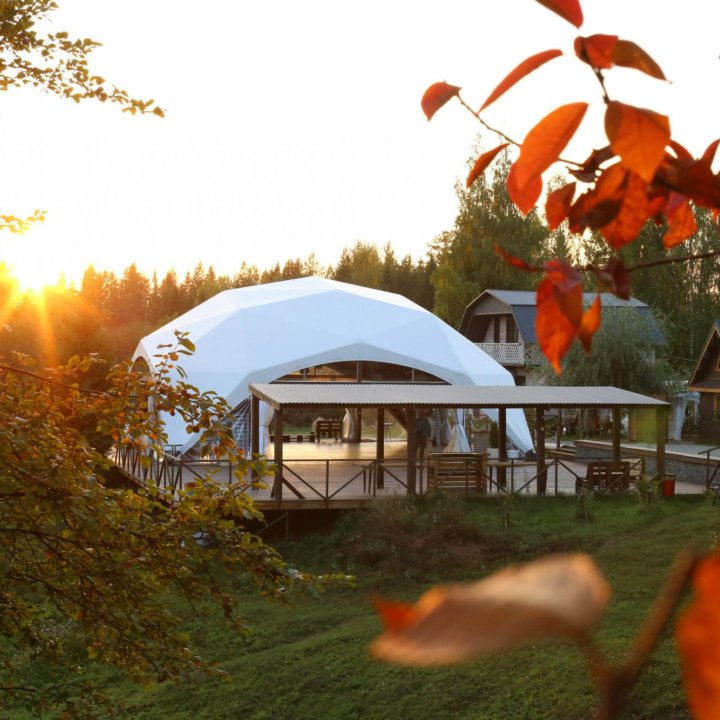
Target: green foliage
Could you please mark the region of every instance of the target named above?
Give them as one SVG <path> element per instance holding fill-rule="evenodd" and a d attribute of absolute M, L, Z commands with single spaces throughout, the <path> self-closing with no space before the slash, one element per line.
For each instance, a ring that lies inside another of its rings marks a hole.
<path fill-rule="evenodd" d="M 547 381 L 552 384 L 574 386 L 613 386 L 644 394 L 666 393 L 672 389 L 667 382 L 674 376 L 660 349 L 654 344 L 651 324 L 648 319 L 631 308 L 615 308 L 605 312 L 602 327 L 594 337 L 592 355 L 586 355 L 577 343 L 568 353 L 563 363 L 563 374 L 558 376 L 546 366 L 545 376 Z"/>
<path fill-rule="evenodd" d="M 286 602 L 293 588 L 314 583 L 313 578 L 289 569 L 277 553 L 246 529 L 247 523 L 260 517 L 248 492 L 247 470 L 265 473 L 265 466 L 244 461 L 224 423 L 229 407 L 217 396 L 169 379 L 179 359 L 193 351 L 190 339 L 180 335 L 177 347 L 163 349 L 156 374 L 144 374 L 127 362 L 109 372 L 106 393 L 82 389 L 85 375 L 98 361 L 74 356 L 63 366 L 39 374 L 32 359 L 20 355 L 0 367 L 0 638 L 6 660 L 0 672 L 0 701 L 6 705 L 30 703 L 43 710 L 55 712 L 72 704 L 83 682 L 87 657 L 121 669 L 137 681 L 183 680 L 217 671 L 190 649 L 178 616 L 166 606 L 167 593 L 171 590 L 191 603 L 213 598 L 234 631 L 245 631 L 233 597 L 226 589 L 230 579 L 257 587 L 263 596 Z M 213 447 L 217 457 L 230 459 L 237 467 L 235 481 L 228 486 L 204 477 L 176 497 L 157 487 L 112 489 L 103 478 L 110 464 L 87 430 L 116 444 L 132 446 L 149 459 L 167 441 L 157 413 L 162 410 L 177 413 Z M 63 678 L 29 690 L 17 678 L 30 657 L 33 664 L 51 664 Z M 198 544 L 195 539 L 200 531 L 213 542 Z M 78 641 L 86 658 L 78 658 Z"/>
<path fill-rule="evenodd" d="M 0 91 L 15 87 L 32 86 L 78 102 L 89 99 L 120 104 L 125 112 L 136 113 L 152 113 L 163 117 L 164 111 L 152 100 L 141 100 L 130 97 L 127 92 L 110 84 L 103 78 L 92 73 L 88 63 L 88 56 L 100 44 L 90 39 L 73 39 L 67 32 L 54 30 L 51 25 L 50 15 L 59 7 L 54 0 L 1 0 L 0 5 Z"/>
<path fill-rule="evenodd" d="M 399 600 L 411 601 L 432 582 L 481 577 L 509 561 L 527 560 L 554 551 L 589 550 L 615 589 L 609 611 L 600 628 L 599 644 L 611 658 L 622 658 L 651 605 L 677 549 L 717 539 L 718 509 L 681 496 L 663 505 L 663 513 L 638 514 L 636 502 L 630 497 L 602 497 L 594 501 L 595 522 L 588 524 L 573 520 L 576 498 L 527 498 L 517 504 L 512 528 L 504 531 L 497 521 L 499 503 L 488 500 L 471 503 L 459 502 L 463 515 L 487 539 L 483 559 L 482 545 L 468 546 L 451 539 L 451 555 L 467 549 L 465 566 L 456 563 L 438 571 L 428 583 L 416 584 L 425 559 L 420 551 L 409 552 L 403 562 L 410 572 L 391 575 L 370 566 L 360 566 L 359 590 L 331 590 L 319 598 L 303 597 L 290 609 L 265 602 L 241 587 L 236 597 L 246 617 L 252 618 L 250 635 L 238 641 L 228 635 L 220 619 L 197 608 L 186 612 L 192 638 L 204 655 L 216 659 L 231 678 L 226 682 L 132 686 L 94 666 L 92 677 L 125 704 L 127 716 L 137 720 L 233 720 L 241 717 L 256 720 L 314 720 L 324 718 L 463 720 L 564 720 L 590 717 L 593 700 L 591 686 L 582 668 L 583 660 L 573 647 L 536 645 L 518 652 L 461 666 L 430 669 L 403 668 L 371 661 L 366 648 L 380 631 L 380 623 L 368 598 L 373 590 Z M 688 717 L 672 638 L 663 638 L 632 695 L 627 718 L 681 720 Z M 282 544 L 282 555 L 303 566 L 341 564 L 350 527 L 370 534 L 365 510 L 350 515 L 334 533 L 311 536 Z M 182 611 L 182 603 L 169 597 L 168 607 Z"/>

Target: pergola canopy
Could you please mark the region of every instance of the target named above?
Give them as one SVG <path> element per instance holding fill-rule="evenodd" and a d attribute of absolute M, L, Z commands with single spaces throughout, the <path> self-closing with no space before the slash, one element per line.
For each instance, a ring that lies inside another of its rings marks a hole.
<path fill-rule="evenodd" d="M 516 408 L 618 408 L 641 407 L 653 408 L 670 407 L 666 402 L 615 387 L 503 386 L 364 384 L 279 383 L 275 384 L 251 384 L 250 392 L 277 410 L 287 406 L 321 407 L 326 406 L 360 407 L 471 408 L 507 409 Z"/>

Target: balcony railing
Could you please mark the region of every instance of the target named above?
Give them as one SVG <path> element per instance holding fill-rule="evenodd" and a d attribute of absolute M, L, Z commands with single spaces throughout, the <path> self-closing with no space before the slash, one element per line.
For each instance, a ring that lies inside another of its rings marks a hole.
<path fill-rule="evenodd" d="M 504 366 L 521 366 L 525 365 L 525 347 L 523 343 L 476 343 L 476 345 L 498 363 Z"/>
<path fill-rule="evenodd" d="M 540 365 L 543 361 L 543 356 L 538 344 L 512 343 L 474 343 L 478 347 L 500 364 L 504 366 L 523 366 Z"/>

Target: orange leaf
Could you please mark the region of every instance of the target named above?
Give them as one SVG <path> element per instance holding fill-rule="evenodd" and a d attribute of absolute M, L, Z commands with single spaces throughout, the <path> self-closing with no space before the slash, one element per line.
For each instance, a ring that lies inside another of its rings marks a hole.
<path fill-rule="evenodd" d="M 697 232 L 697 224 L 688 198 L 684 200 L 678 207 L 674 209 L 669 220 L 668 228 L 663 237 L 663 243 L 664 247 L 669 248 L 673 247 L 683 242 Z"/>
<path fill-rule="evenodd" d="M 651 182 L 658 167 L 662 161 L 670 138 L 670 125 L 667 117 L 646 109 L 638 108 L 612 100 L 608 105 L 605 117 L 605 128 L 612 150 L 619 155 L 624 166 L 635 172 L 647 183 Z"/>
<path fill-rule="evenodd" d="M 600 228 L 600 232 L 611 247 L 618 249 L 623 247 L 636 239 L 648 219 L 654 215 L 661 207 L 662 203 L 656 206 L 650 202 L 647 196 L 647 183 L 634 173 L 629 171 L 624 171 L 625 175 L 622 191 L 620 209 L 613 220 Z"/>
<path fill-rule="evenodd" d="M 576 336 L 582 319 L 582 278 L 579 273 L 560 261 L 555 260 L 545 264 L 549 274 L 538 286 L 536 296 L 537 301 L 536 326 L 536 333 L 541 349 L 557 373 L 561 373 L 560 361 L 567 352 Z"/>
<path fill-rule="evenodd" d="M 438 82 L 430 86 L 425 92 L 421 101 L 421 107 L 426 116 L 429 121 L 437 111 L 453 97 L 457 96 L 462 88 L 442 82 Z"/>
<path fill-rule="evenodd" d="M 575 53 L 579 59 L 595 68 L 602 69 L 606 69 L 612 67 L 613 63 L 613 51 L 618 42 L 618 36 L 614 35 L 609 35 L 597 34 L 587 37 L 577 37 L 574 43 Z"/>
<path fill-rule="evenodd" d="M 703 154 L 701 161 L 702 162 L 709 166 L 713 163 L 720 139 L 719 139 L 712 142 L 707 148 Z"/>
<path fill-rule="evenodd" d="M 688 162 L 692 162 L 695 160 L 691 154 L 684 146 L 672 139 L 668 143 L 675 153 L 676 157 L 681 160 Z"/>
<path fill-rule="evenodd" d="M 535 266 L 531 266 L 523 260 L 509 253 L 497 243 L 494 243 L 494 249 L 497 254 L 504 259 L 507 263 L 516 268 L 528 272 L 539 272 L 540 268 Z"/>
<path fill-rule="evenodd" d="M 371 646 L 371 653 L 381 659 L 406 665 L 423 666 L 460 663 L 481 655 L 501 652 L 532 642 L 585 636 L 602 616 L 610 595 L 609 587 L 590 557 L 578 554 L 574 555 L 547 557 L 525 565 L 506 568 L 478 582 L 435 588 L 424 594 L 415 605 L 416 621 L 400 631 L 383 633 Z"/>
<path fill-rule="evenodd" d="M 398 632 L 413 624 L 417 619 L 417 612 L 414 605 L 406 603 L 393 602 L 382 598 L 373 598 L 373 605 L 380 616 L 388 631 L 393 632 Z"/>
<path fill-rule="evenodd" d="M 616 296 L 622 299 L 628 300 L 630 296 L 631 283 L 629 275 L 622 260 L 615 256 L 610 258 L 604 267 L 596 271 L 596 275 L 602 284 L 608 285 Z"/>
<path fill-rule="evenodd" d="M 602 171 L 596 182 L 595 187 L 580 196 L 571 208 L 568 217 L 571 232 L 581 233 L 587 228 L 598 229 L 613 221 L 618 214 L 622 206 L 627 172 L 620 163 L 615 163 Z"/>
<path fill-rule="evenodd" d="M 576 183 L 572 182 L 561 187 L 549 194 L 546 200 L 546 218 L 549 230 L 553 231 L 567 218 L 574 195 L 576 187 Z"/>
<path fill-rule="evenodd" d="M 632 41 L 622 40 L 618 40 L 613 49 L 611 54 L 612 60 L 616 65 L 636 69 L 662 81 L 666 79 L 662 70 L 659 66 L 645 51 Z"/>
<path fill-rule="evenodd" d="M 600 297 L 598 294 L 593 303 L 589 309 L 584 312 L 578 333 L 578 337 L 586 353 L 590 354 L 592 350 L 592 339 L 600 327 L 601 319 L 601 304 Z"/>
<path fill-rule="evenodd" d="M 467 178 L 466 183 L 466 187 L 470 187 L 484 171 L 487 167 L 501 150 L 508 146 L 509 143 L 504 143 L 491 150 L 486 152 L 479 156 Z"/>
<path fill-rule="evenodd" d="M 564 19 L 579 29 L 583 22 L 583 15 L 579 0 L 536 0 L 542 5 L 554 12 Z"/>
<path fill-rule="evenodd" d="M 491 93 L 480 108 L 480 112 L 490 105 L 523 78 L 547 62 L 563 54 L 561 50 L 554 49 L 541 52 L 528 58 L 522 62 L 504 78 L 501 82 Z"/>
<path fill-rule="evenodd" d="M 540 176 L 531 179 L 523 189 L 518 188 L 516 178 L 515 165 L 513 165 L 508 174 L 506 182 L 508 193 L 511 199 L 523 215 L 527 215 L 533 208 L 537 202 L 542 192 L 542 180 Z"/>
<path fill-rule="evenodd" d="M 588 107 L 587 103 L 580 102 L 566 105 L 555 109 L 530 130 L 522 144 L 519 157 L 514 166 L 518 189 L 523 190 L 526 184 L 536 177 L 540 175 L 556 161 L 574 134 L 583 118 Z"/>
<path fill-rule="evenodd" d="M 676 628 L 676 639 L 681 658 L 684 683 L 689 706 L 695 720 L 716 720 L 720 715 L 720 558 L 717 554 L 707 558 L 701 562 L 695 571 L 693 579 L 695 598 L 679 619 Z"/>

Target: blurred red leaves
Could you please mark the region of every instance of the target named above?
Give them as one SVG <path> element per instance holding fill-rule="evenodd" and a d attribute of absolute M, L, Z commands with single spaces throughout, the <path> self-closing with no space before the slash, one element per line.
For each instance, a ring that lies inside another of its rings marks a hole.
<path fill-rule="evenodd" d="M 406 665 L 423 666 L 461 663 L 480 655 L 501 652 L 535 641 L 585 637 L 602 616 L 610 596 L 610 589 L 589 555 L 550 556 L 524 565 L 508 567 L 478 582 L 433 588 L 422 596 L 410 611 L 405 605 L 399 616 L 394 609 L 395 604 L 384 601 L 377 607 L 386 625 L 386 632 L 371 645 L 371 654 L 381 659 Z"/>
<path fill-rule="evenodd" d="M 698 231 L 693 206 L 708 208 L 716 220 L 720 212 L 720 176 L 711 169 L 720 140 L 713 141 L 698 159 L 671 136 L 670 121 L 665 115 L 610 98 L 604 75 L 615 66 L 633 69 L 663 81 L 666 77 L 657 62 L 638 44 L 611 34 L 578 35 L 574 43 L 575 56 L 593 68 L 606 106 L 604 120 L 609 145 L 593 151 L 581 164 L 560 157 L 586 115 L 588 103 L 580 102 L 558 107 L 534 125 L 520 144 L 497 130 L 506 142 L 479 156 L 465 182 L 470 188 L 502 149 L 515 144 L 520 151 L 507 176 L 507 191 L 512 201 L 524 216 L 535 208 L 543 192 L 543 174 L 558 162 L 564 162 L 575 180 L 549 193 L 545 201 L 545 219 L 551 232 L 567 220 L 570 233 L 582 234 L 587 230 L 598 232 L 612 249 L 620 251 L 635 240 L 648 220 L 667 225 L 662 241 L 667 249 L 678 246 Z M 576 288 L 571 291 L 561 289 L 571 275 L 569 266 L 560 264 L 565 274 L 562 283 L 556 282 L 558 270 L 550 270 L 538 289 L 539 335 L 541 346 L 557 371 L 564 353 L 577 336 L 588 347 L 600 313 L 591 307 L 583 322 Z M 479 114 L 530 73 L 564 53 L 557 48 L 533 54 L 514 68 L 493 90 L 477 112 L 471 111 L 489 130 L 493 130 Z M 630 275 L 619 258 L 612 258 L 603 269 L 589 265 L 576 271 L 594 275 L 600 285 L 623 298 L 630 297 Z M 460 87 L 437 82 L 427 90 L 421 103 L 428 119 L 451 98 L 459 95 Z M 578 28 L 584 23 L 579 0 L 536 0 Z M 498 248 L 507 263 L 525 271 L 539 271 L 522 260 Z M 585 183 L 586 189 L 578 188 L 577 183 Z"/>
<path fill-rule="evenodd" d="M 516 268 L 528 272 L 539 272 L 541 268 L 530 265 L 523 260 L 509 253 L 501 246 L 495 242 L 494 247 L 495 252 L 504 259 L 507 263 Z"/>
<path fill-rule="evenodd" d="M 695 720 L 717 720 L 720 716 L 720 555 L 714 554 L 701 561 L 695 570 L 693 577 L 694 600 L 680 617 L 676 629 L 676 639 L 681 658 L 683 673 L 683 679 L 690 709 Z"/>
<path fill-rule="evenodd" d="M 425 92 L 421 100 L 421 107 L 429 122 L 435 113 L 451 99 L 459 94 L 461 88 L 444 82 L 438 82 L 430 86 Z"/>
<path fill-rule="evenodd" d="M 583 15 L 579 0 L 537 0 L 540 4 L 554 12 L 564 19 L 579 29 L 583 22 Z"/>
<path fill-rule="evenodd" d="M 466 180 L 466 187 L 470 187 L 480 176 L 501 150 L 508 146 L 509 143 L 504 143 L 480 155 L 476 161 Z"/>
<path fill-rule="evenodd" d="M 613 294 L 622 299 L 627 300 L 630 298 L 631 283 L 629 274 L 622 260 L 617 257 L 611 257 L 603 268 L 595 269 L 595 274 L 602 286 L 609 287 Z"/>
<path fill-rule="evenodd" d="M 526 76 L 549 61 L 563 54 L 561 50 L 555 49 L 541 52 L 526 59 L 510 72 L 491 93 L 480 108 L 480 112 L 494 102 L 518 82 Z"/>

